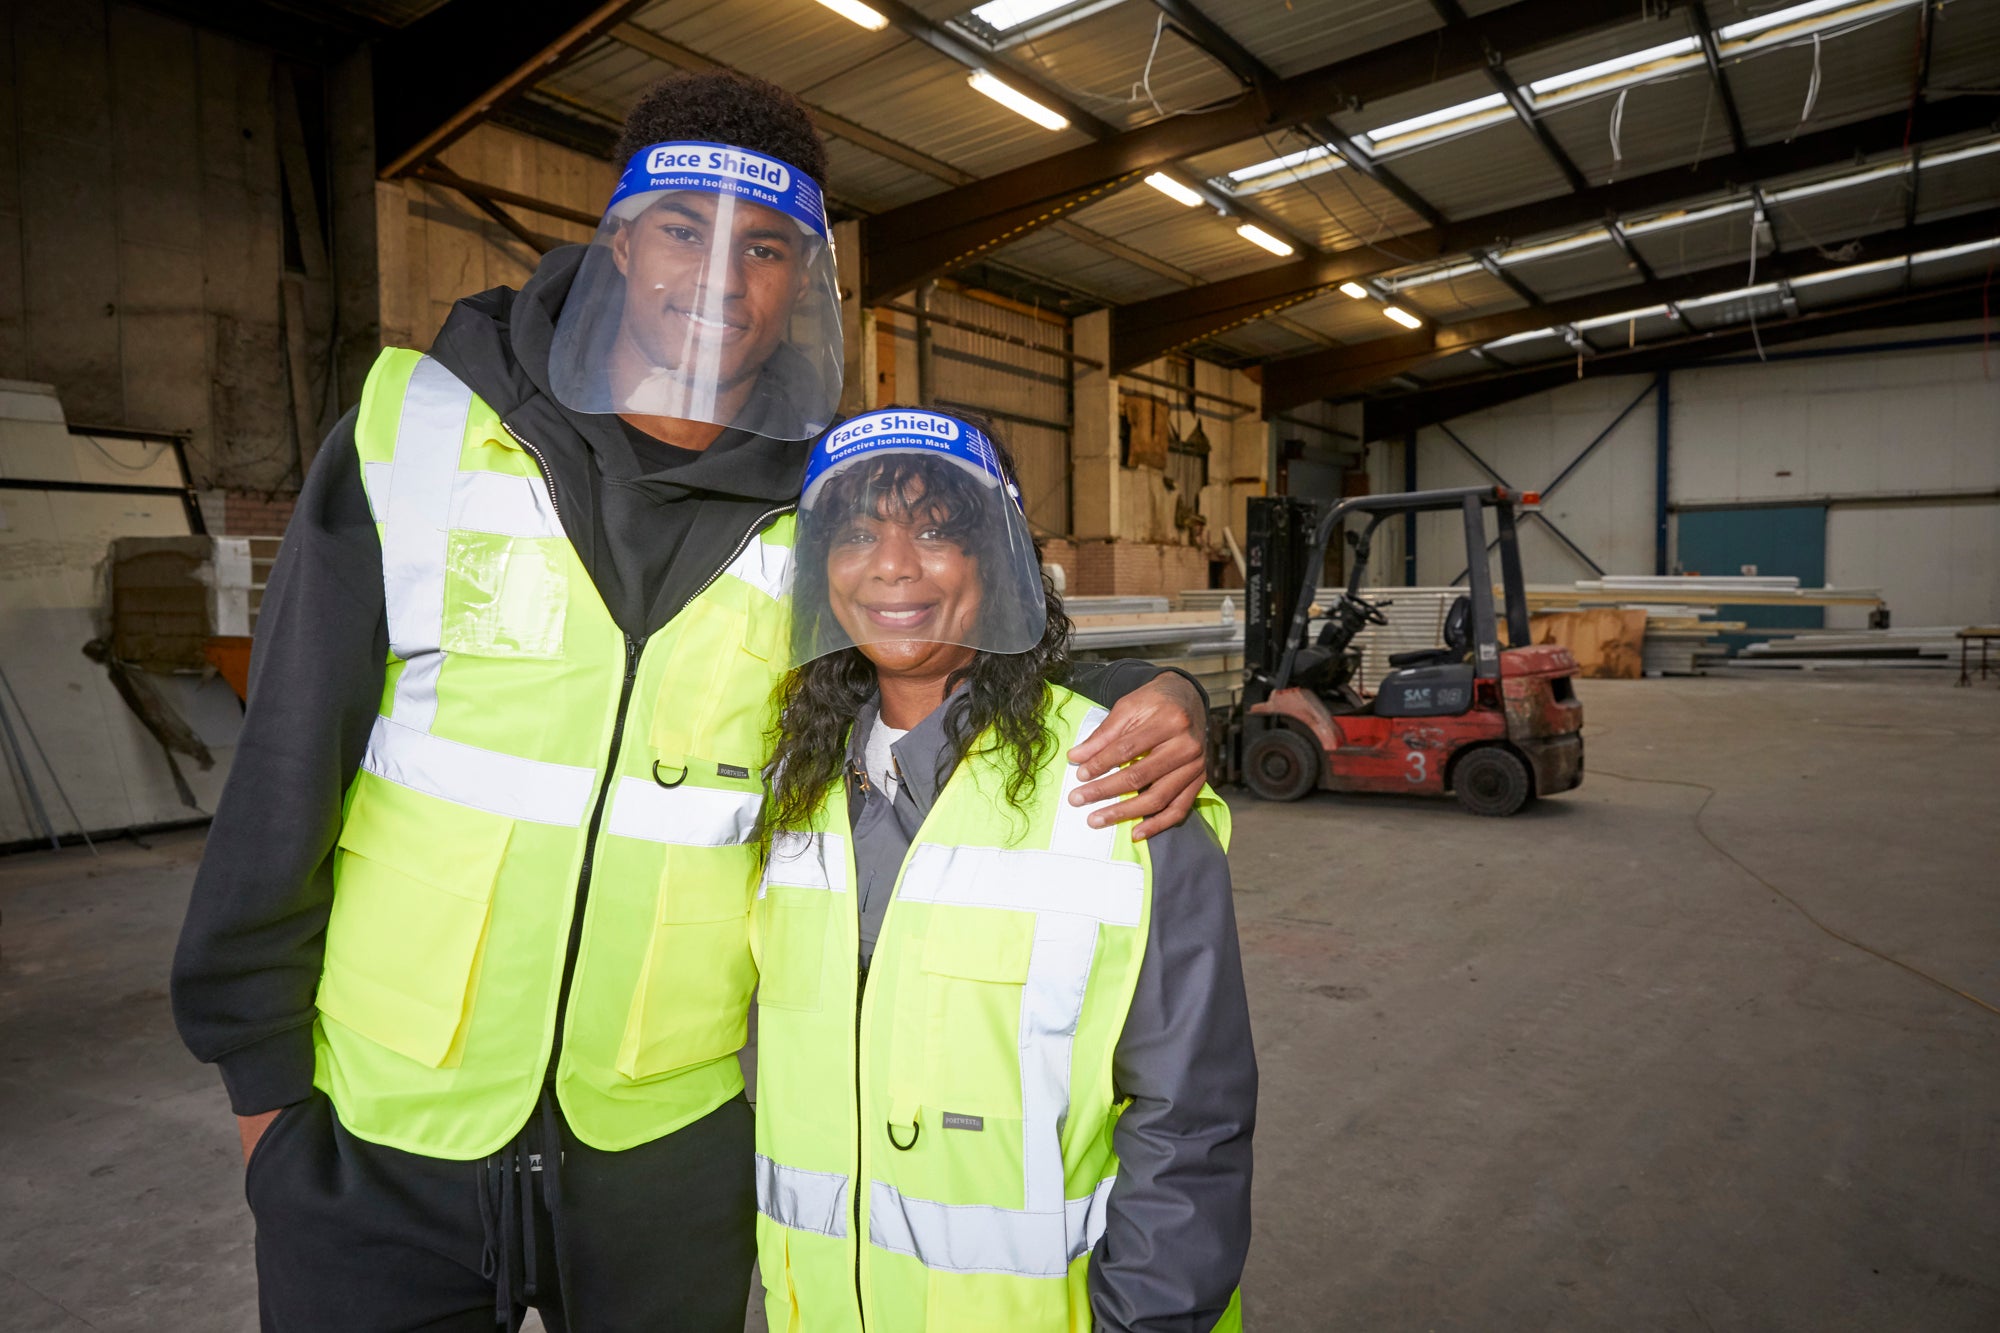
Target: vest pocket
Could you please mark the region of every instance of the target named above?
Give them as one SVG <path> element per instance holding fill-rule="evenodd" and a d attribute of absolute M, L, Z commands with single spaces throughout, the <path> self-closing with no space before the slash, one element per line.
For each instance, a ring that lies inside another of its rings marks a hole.
<path fill-rule="evenodd" d="M 566 538 L 517 538 L 455 529 L 448 536 L 441 646 L 448 652 L 497 657 L 552 659 L 562 655 L 568 587 L 564 558 Z"/>
<path fill-rule="evenodd" d="M 758 998 L 761 1007 L 815 1013 L 821 1009 L 830 891 L 823 889 L 771 884 L 757 904 L 761 957 Z"/>
<path fill-rule="evenodd" d="M 393 786 L 365 772 L 360 777 L 336 846 L 333 894 L 317 1005 L 323 1016 L 428 1068 L 451 1067 L 459 1063 L 496 880 L 513 828 L 511 819 Z"/>
<path fill-rule="evenodd" d="M 920 1101 L 939 1110 L 1018 1120 L 1021 1115 L 1019 1035 L 1023 985 L 1028 976 L 1034 941 L 1033 915 L 988 908 L 934 907 L 929 913 L 920 964 L 924 979 L 926 1029 Z"/>
<path fill-rule="evenodd" d="M 651 941 L 632 999 L 614 1068 L 630 1082 L 658 1077 L 733 1054 L 747 1041 L 747 1008 L 756 973 L 749 951 L 748 918 L 754 871 L 754 853 L 741 847 L 709 848 L 667 847 Z"/>

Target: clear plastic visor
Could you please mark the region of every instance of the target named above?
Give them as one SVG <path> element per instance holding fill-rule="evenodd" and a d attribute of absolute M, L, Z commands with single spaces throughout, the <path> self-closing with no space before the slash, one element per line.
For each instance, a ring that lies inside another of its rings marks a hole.
<path fill-rule="evenodd" d="M 1047 621 L 1042 577 L 1029 528 L 1008 486 L 954 457 L 928 451 L 888 449 L 869 453 L 818 478 L 810 488 L 798 519 L 793 611 L 795 661 L 801 663 L 855 646 L 879 666 L 918 665 L 939 645 L 956 645 L 981 652 L 1011 654 L 1027 651 L 1041 640 Z"/>
<path fill-rule="evenodd" d="M 600 225 L 558 317 L 550 358 L 551 389 L 562 403 L 576 411 L 662 416 L 744 428 L 777 439 L 808 439 L 829 425 L 840 395 L 842 356 L 838 293 L 831 245 L 822 233 L 777 207 L 722 191 L 692 188 L 634 193 L 617 200 Z"/>

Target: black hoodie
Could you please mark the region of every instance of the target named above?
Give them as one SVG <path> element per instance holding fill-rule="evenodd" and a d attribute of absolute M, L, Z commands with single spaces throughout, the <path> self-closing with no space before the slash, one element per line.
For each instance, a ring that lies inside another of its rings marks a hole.
<path fill-rule="evenodd" d="M 361 478 L 351 410 L 334 428 L 312 465 L 261 604 L 245 722 L 211 830 L 173 965 L 172 1006 L 182 1039 L 199 1059 L 218 1064 L 236 1114 L 252 1115 L 302 1101 L 311 1091 L 314 1057 L 311 1033 L 333 887 L 331 861 L 344 803 L 380 707 L 388 649 L 380 544 Z M 456 303 L 429 353 L 483 399 L 541 462 L 558 498 L 561 522 L 617 625 L 640 641 L 671 619 L 770 515 L 794 505 L 811 441 L 778 441 L 730 429 L 702 452 L 664 445 L 613 416 L 571 412 L 548 393 L 547 364 L 555 322 L 585 250 L 568 246 L 551 252 L 520 291 L 500 287 Z M 1154 677 L 1158 668 L 1123 663 L 1080 673 L 1072 686 L 1104 703 Z"/>

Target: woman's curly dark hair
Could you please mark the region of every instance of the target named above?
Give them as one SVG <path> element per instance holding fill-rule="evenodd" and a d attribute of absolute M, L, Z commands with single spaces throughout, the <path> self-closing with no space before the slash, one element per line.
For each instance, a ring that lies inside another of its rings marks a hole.
<path fill-rule="evenodd" d="M 804 172 L 824 188 L 828 171 L 827 154 L 806 108 L 796 97 L 775 85 L 735 71 L 718 70 L 667 76 L 649 86 L 628 113 L 613 158 L 621 167 L 636 151 L 656 143 L 685 140 L 721 143 L 773 157 Z"/>
<path fill-rule="evenodd" d="M 1057 743 L 1044 721 L 1049 683 L 1067 675 L 1070 622 L 1046 574 L 1039 579 L 1047 620 L 1041 639 L 1025 653 L 1004 654 L 981 651 L 947 682 L 947 691 L 968 684 L 950 703 L 936 781 L 940 787 L 983 735 L 993 735 L 981 753 L 1004 753 L 1010 761 L 1004 797 L 1016 809 L 1032 797 L 1039 772 Z M 772 761 L 766 772 L 773 786 L 762 819 L 765 832 L 806 827 L 843 771 L 851 723 L 877 693 L 876 667 L 851 645 L 793 668 L 777 686 L 778 717 L 772 736 Z M 877 508 L 909 505 L 912 494 L 948 532 L 959 526 L 967 550 L 977 558 L 998 560 L 1002 553 L 980 526 L 965 524 L 980 485 L 958 466 L 937 459 L 894 453 L 828 481 L 829 493 L 820 503 L 841 503 L 830 489 L 837 484 L 867 493 Z M 810 615 L 825 603 L 826 566 L 832 534 L 821 532 L 800 542 L 795 564 L 794 613 Z M 994 443 L 1008 481 L 1014 480 L 1013 460 L 986 422 L 954 413 L 980 427 Z M 986 596 L 1008 599 L 1007 579 L 986 584 Z M 806 643 L 812 640 L 812 626 L 802 626 Z"/>

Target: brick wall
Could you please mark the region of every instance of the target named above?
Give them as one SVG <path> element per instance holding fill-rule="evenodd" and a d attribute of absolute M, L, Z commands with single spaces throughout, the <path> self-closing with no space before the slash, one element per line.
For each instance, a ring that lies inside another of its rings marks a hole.
<path fill-rule="evenodd" d="M 231 491 L 224 496 L 222 527 L 218 535 L 243 536 L 279 536 L 283 534 L 292 516 L 296 503 L 296 495 L 284 493 L 269 494 Z"/>
<path fill-rule="evenodd" d="M 1071 569 L 1071 592 L 1078 595 L 1135 595 L 1172 597 L 1182 591 L 1208 587 L 1208 564 L 1205 552 L 1200 547 L 1102 540 L 1077 543 L 1076 565 Z"/>

